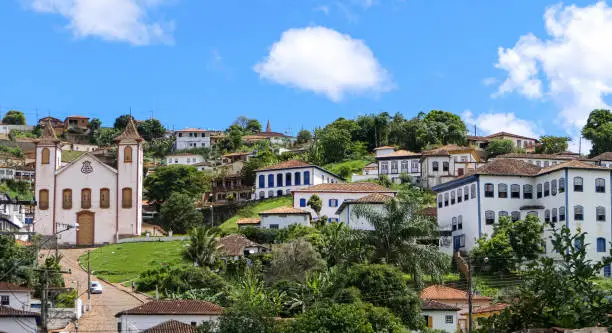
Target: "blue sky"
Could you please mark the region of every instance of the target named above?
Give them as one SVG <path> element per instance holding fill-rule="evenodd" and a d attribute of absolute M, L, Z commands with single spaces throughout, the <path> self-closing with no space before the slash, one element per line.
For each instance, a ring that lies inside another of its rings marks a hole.
<path fill-rule="evenodd" d="M 469 125 L 478 124 L 481 134 L 505 129 L 527 135 L 555 134 L 575 136 L 591 109 L 606 106 L 606 95 L 612 88 L 612 10 L 605 2 L 579 1 L 562 5 L 551 1 L 341 0 L 223 0 L 6 0 L 0 2 L 0 111 L 22 109 L 30 121 L 48 114 L 61 118 L 73 113 L 101 118 L 108 126 L 116 116 L 130 111 L 140 120 L 153 114 L 169 127 L 225 128 L 240 114 L 259 119 L 263 123 L 270 119 L 274 130 L 294 132 L 326 124 L 336 118 L 383 111 L 400 112 L 409 117 L 435 108 L 461 114 Z"/>

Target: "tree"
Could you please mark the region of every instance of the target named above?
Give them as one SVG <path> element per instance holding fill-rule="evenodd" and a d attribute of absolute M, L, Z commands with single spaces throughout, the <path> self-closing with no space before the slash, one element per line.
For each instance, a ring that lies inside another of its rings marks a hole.
<path fill-rule="evenodd" d="M 572 233 L 564 224 L 560 229 L 553 229 L 552 243 L 557 259 L 547 256 L 541 256 L 533 267 L 523 274 L 517 293 L 508 297 L 511 301 L 511 306 L 505 309 L 500 314 L 484 320 L 478 320 L 481 327 L 480 332 L 509 332 L 532 328 L 548 328 L 552 327 L 579 328 L 597 326 L 608 327 L 612 326 L 612 318 L 607 314 L 612 312 L 612 303 L 606 298 L 610 296 L 607 291 L 594 288 L 592 281 L 598 276 L 603 268 L 612 263 L 612 257 L 606 256 L 598 261 L 587 259 L 586 247 L 590 244 L 585 244 L 585 233 L 578 228 L 576 233 Z"/>
<path fill-rule="evenodd" d="M 269 271 L 269 276 L 274 280 L 287 279 L 297 281 L 303 281 L 307 273 L 325 268 L 325 262 L 314 248 L 311 243 L 302 238 L 285 243 L 280 244 L 277 250 L 272 253 L 272 260 Z"/>
<path fill-rule="evenodd" d="M 90 134 L 92 133 L 96 133 L 101 127 L 102 123 L 100 119 L 98 118 L 94 118 L 90 120 L 88 124 L 88 129 L 90 130 Z"/>
<path fill-rule="evenodd" d="M 184 254 L 186 258 L 192 261 L 195 265 L 203 267 L 204 266 L 209 267 L 214 265 L 218 259 L 218 248 L 217 233 L 212 230 L 200 226 L 192 229 L 189 235 L 190 239 L 188 246 L 184 249 Z"/>
<path fill-rule="evenodd" d="M 171 152 L 174 142 L 174 138 L 157 138 L 145 143 L 144 150 L 145 153 L 148 153 L 155 157 L 159 158 L 163 158 Z"/>
<path fill-rule="evenodd" d="M 363 307 L 357 304 L 322 304 L 319 306 L 314 307 L 296 319 L 291 328 L 291 332 L 302 333 L 318 332 L 351 333 L 373 333 L 375 332 L 370 322 L 368 322 L 368 315 Z"/>
<path fill-rule="evenodd" d="M 352 229 L 343 223 L 329 223 L 320 228 L 320 240 L 316 243 L 312 242 L 318 249 L 322 256 L 330 266 L 341 265 L 350 263 L 365 262 L 372 248 L 362 241 L 360 232 Z"/>
<path fill-rule="evenodd" d="M 452 144 L 450 143 L 461 145 L 465 144 L 467 129 L 465 124 L 458 115 L 452 113 L 439 110 L 433 110 L 423 117 L 423 121 L 427 126 L 432 136 L 441 144 Z"/>
<path fill-rule="evenodd" d="M 134 118 L 129 114 L 125 114 L 116 118 L 113 126 L 115 130 L 122 131 L 126 128 L 128 123 L 129 123 L 130 119 L 134 120 Z"/>
<path fill-rule="evenodd" d="M 489 157 L 493 157 L 505 154 L 511 153 L 515 150 L 514 145 L 512 141 L 508 139 L 492 139 L 488 144 L 486 150 Z"/>
<path fill-rule="evenodd" d="M 152 141 L 153 139 L 162 138 L 166 130 L 159 120 L 151 118 L 146 120 L 139 123 L 137 128 L 140 135 L 147 141 Z"/>
<path fill-rule="evenodd" d="M 20 111 L 14 110 L 9 110 L 5 115 L 2 120 L 2 123 L 12 125 L 26 125 L 26 119 L 24 113 Z"/>
<path fill-rule="evenodd" d="M 542 136 L 539 141 L 540 143 L 535 147 L 535 152 L 541 154 L 554 154 L 563 152 L 568 150 L 568 143 L 572 139 L 568 137 L 548 136 Z"/>
<path fill-rule="evenodd" d="M 200 172 L 193 166 L 181 165 L 171 165 L 167 166 L 158 167 L 153 174 L 146 177 L 144 181 L 144 187 L 146 190 L 146 198 L 151 201 L 154 201 L 160 204 L 165 201 L 175 192 L 187 194 L 191 200 L 198 198 L 203 193 L 210 188 L 210 180 L 206 173 Z"/>
<path fill-rule="evenodd" d="M 307 143 L 312 140 L 312 134 L 310 131 L 303 129 L 299 131 L 296 139 L 296 143 L 299 144 L 303 144 Z"/>
<path fill-rule="evenodd" d="M 402 202 L 394 198 L 383 206 L 383 210 L 378 210 L 366 205 L 356 205 L 354 213 L 357 218 L 363 217 L 371 223 L 374 229 L 366 234 L 366 239 L 374 248 L 374 261 L 399 265 L 403 270 L 411 274 L 417 286 L 421 288 L 424 283 L 423 279 L 425 274 L 432 275 L 434 280 L 439 280 L 448 268 L 449 258 L 440 252 L 437 246 L 421 244 L 416 241 L 429 237 L 437 239 L 437 224 L 435 220 L 418 214 L 420 208 L 413 204 L 406 202 Z"/>
<path fill-rule="evenodd" d="M 593 157 L 602 153 L 612 151 L 612 113 L 610 110 L 600 109 L 596 109 L 591 112 L 585 125 L 582 130 L 582 134 L 584 137 L 592 142 L 592 146 L 590 154 Z"/>
<path fill-rule="evenodd" d="M 249 119 L 245 127 L 245 130 L 250 133 L 257 133 L 262 131 L 262 126 L 260 122 L 256 119 Z"/>
<path fill-rule="evenodd" d="M 137 290 L 147 292 L 154 291 L 158 289 L 162 296 L 169 296 L 175 294 L 180 294 L 192 290 L 207 290 L 210 294 L 217 295 L 225 304 L 225 299 L 229 297 L 229 285 L 223 278 L 207 268 L 195 267 L 192 265 L 183 265 L 179 266 L 168 265 L 164 266 L 160 266 L 142 272 L 136 282 Z"/>
<path fill-rule="evenodd" d="M 21 285 L 26 284 L 31 285 L 33 282 L 33 277 L 31 269 L 31 265 L 36 262 L 36 253 L 33 247 L 28 247 L 22 246 L 16 243 L 14 237 L 11 235 L 0 235 L 0 280 Z"/>
<path fill-rule="evenodd" d="M 114 140 L 121 132 L 112 128 L 100 128 L 94 135 L 92 138 L 93 142 L 94 143 L 102 147 L 106 147 L 114 145 Z"/>
<path fill-rule="evenodd" d="M 322 208 L 322 201 L 320 197 L 316 194 L 313 194 L 309 199 L 307 202 L 307 206 L 314 210 L 318 217 Z"/>
<path fill-rule="evenodd" d="M 488 263 L 481 262 L 477 267 L 489 267 L 493 272 L 502 273 L 508 273 L 519 268 L 520 264 L 537 259 L 543 253 L 543 236 L 544 226 L 536 216 L 528 215 L 524 220 L 513 221 L 508 217 L 500 217 L 498 224 L 494 225 L 494 229 L 490 238 L 482 237 L 477 240 L 477 246 L 472 251 L 472 256 L 479 259 L 488 258 Z"/>
<path fill-rule="evenodd" d="M 167 230 L 171 230 L 176 233 L 183 234 L 187 232 L 192 228 L 201 223 L 203 218 L 201 213 L 195 208 L 194 200 L 190 195 L 179 192 L 174 192 L 161 206 L 159 214 L 159 220 L 162 226 Z"/>

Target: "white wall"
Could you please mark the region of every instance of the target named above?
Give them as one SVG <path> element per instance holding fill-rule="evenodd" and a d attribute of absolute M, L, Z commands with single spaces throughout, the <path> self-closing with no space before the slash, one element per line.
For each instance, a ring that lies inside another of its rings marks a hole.
<path fill-rule="evenodd" d="M 4 332 L 11 333 L 36 333 L 37 331 L 36 319 L 33 317 L 0 317 L 0 330 Z"/>
<path fill-rule="evenodd" d="M 391 180 L 399 179 L 400 174 L 405 173 L 411 176 L 414 184 L 420 182 L 421 176 L 421 167 L 420 156 L 417 157 L 409 158 L 401 158 L 385 160 L 378 160 L 378 173 L 387 175 Z M 407 163 L 407 168 L 402 169 L 402 163 Z"/>
<path fill-rule="evenodd" d="M 8 306 L 15 309 L 27 311 L 30 311 L 30 291 L 0 291 L 0 296 L 9 296 L 9 302 Z M 0 328 L 1 330 L 1 325 Z"/>
<path fill-rule="evenodd" d="M 427 156 L 422 159 L 422 185 L 429 188 L 452 180 L 461 175 L 460 169 L 462 170 L 464 175 L 470 170 L 477 168 L 476 158 L 470 153 L 459 153 L 457 154 L 453 154 L 449 156 Z M 438 161 L 438 171 L 433 171 L 433 163 Z M 443 166 L 446 161 L 449 166 L 448 171 L 445 171 Z"/>
<path fill-rule="evenodd" d="M 355 204 L 347 204 L 339 214 L 339 222 L 343 222 L 352 229 L 361 230 L 374 230 L 373 225 L 364 217 L 357 217 L 355 213 L 355 209 L 361 205 Z M 384 204 L 367 204 L 371 209 L 377 212 L 382 212 L 384 208 Z"/>
<path fill-rule="evenodd" d="M 270 228 L 270 225 L 274 224 L 278 225 L 278 229 L 283 229 L 289 226 L 294 224 L 298 224 L 306 226 L 310 226 L 310 217 L 306 214 L 272 214 L 274 215 L 261 214 L 260 216 L 261 220 L 260 227 L 265 228 Z"/>
<path fill-rule="evenodd" d="M 457 315 L 457 311 L 441 311 L 423 310 L 421 315 L 432 317 L 432 323 L 433 329 L 443 330 L 450 333 L 453 333 L 457 331 L 458 324 Z M 446 316 L 452 316 L 452 323 L 446 323 Z"/>
<path fill-rule="evenodd" d="M 338 219 L 337 222 L 342 222 L 339 215 L 336 214 L 337 209 L 341 206 L 344 201 L 349 200 L 355 200 L 371 194 L 373 192 L 358 192 L 350 193 L 328 192 L 294 192 L 294 196 L 293 200 L 294 208 L 301 209 L 310 212 L 312 217 L 317 217 L 316 213 L 307 204 L 308 200 L 313 194 L 317 194 L 320 198 L 322 202 L 322 208 L 319 216 L 326 216 L 330 219 Z M 329 199 L 337 199 L 337 205 L 330 206 Z M 304 199 L 306 203 L 306 206 L 300 206 L 300 199 Z M 387 193 L 383 193 L 392 196 L 396 194 L 392 192 Z"/>
<path fill-rule="evenodd" d="M 61 164 L 61 150 L 57 147 L 53 145 L 48 145 L 37 145 L 36 150 L 35 198 L 38 203 L 35 210 L 35 218 L 34 231 L 40 234 L 47 235 L 53 234 L 53 212 L 55 208 L 54 190 L 55 182 L 55 173 Z M 39 192 L 44 189 L 49 191 L 49 207 L 45 210 L 40 210 L 40 203 Z M 44 148 L 49 149 L 50 153 L 49 164 L 41 164 L 42 152 Z"/>
<path fill-rule="evenodd" d="M 141 232 L 142 214 L 143 186 L 143 147 L 142 143 L 129 141 L 118 144 L 117 157 L 118 186 L 117 190 L 119 195 L 118 207 L 119 235 L 139 235 Z M 121 205 L 121 192 L 124 187 L 128 187 L 132 188 L 132 208 L 123 208 Z M 130 163 L 124 163 L 124 148 L 128 145 L 132 147 L 133 161 Z"/>
<path fill-rule="evenodd" d="M 278 196 L 280 190 L 283 196 L 291 193 L 291 191 L 314 185 L 325 183 L 339 183 L 343 181 L 330 173 L 321 170 L 315 167 L 309 166 L 309 167 L 272 170 L 259 171 L 256 173 L 255 186 L 255 191 L 254 195 L 256 199 L 260 199 L 274 197 Z M 269 187 L 268 176 L 273 174 L 274 178 L 274 187 Z M 310 177 L 309 184 L 305 184 L 304 179 L 304 175 L 306 172 L 310 172 Z M 278 175 L 282 173 L 283 179 L 282 186 L 278 186 Z M 300 185 L 295 185 L 296 173 L 300 173 Z M 287 174 L 291 174 L 291 186 L 286 186 Z M 262 185 L 260 176 L 263 176 L 264 183 Z"/>
<path fill-rule="evenodd" d="M 175 142 L 174 144 L 175 150 L 180 150 L 194 148 L 209 147 L 211 146 L 210 139 L 210 133 L 201 131 L 195 132 L 181 132 L 177 131 L 175 134 Z"/>
<path fill-rule="evenodd" d="M 174 320 L 188 324 L 196 322 L 198 325 L 204 321 L 210 321 L 217 320 L 219 316 L 199 315 L 123 315 L 118 319 L 121 323 L 121 333 L 137 333 L 170 320 Z"/>
<path fill-rule="evenodd" d="M 33 126 L 25 125 L 16 125 L 0 124 L 0 134 L 9 135 L 11 130 L 27 131 L 31 131 L 35 128 Z"/>
<path fill-rule="evenodd" d="M 190 154 L 192 155 L 170 155 L 166 156 L 166 164 L 169 165 L 177 164 L 180 165 L 190 165 L 202 162 L 204 161 L 203 157 L 200 155 L 194 154 Z"/>

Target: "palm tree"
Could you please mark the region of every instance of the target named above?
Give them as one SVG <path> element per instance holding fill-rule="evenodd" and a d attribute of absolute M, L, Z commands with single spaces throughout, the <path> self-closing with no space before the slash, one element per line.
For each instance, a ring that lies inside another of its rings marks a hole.
<path fill-rule="evenodd" d="M 382 210 L 376 209 L 366 205 L 358 205 L 354 211 L 355 216 L 365 218 L 374 226 L 374 230 L 364 234 L 367 241 L 375 248 L 374 255 L 374 260 L 397 265 L 413 276 L 414 281 L 418 288 L 422 288 L 424 275 L 431 275 L 434 280 L 439 280 L 448 268 L 450 260 L 434 245 L 419 244 L 417 240 L 437 237 L 438 227 L 435 221 L 417 213 L 418 206 L 406 202 L 402 202 L 394 198 L 385 204 Z"/>
<path fill-rule="evenodd" d="M 202 227 L 195 227 L 190 233 L 190 241 L 185 249 L 184 254 L 186 258 L 192 260 L 196 266 L 211 266 L 215 264 L 218 258 L 218 250 L 219 246 L 216 233 L 210 229 Z"/>

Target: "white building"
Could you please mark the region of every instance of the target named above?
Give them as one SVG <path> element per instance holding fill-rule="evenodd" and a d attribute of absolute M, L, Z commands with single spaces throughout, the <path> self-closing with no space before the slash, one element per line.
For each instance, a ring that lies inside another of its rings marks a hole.
<path fill-rule="evenodd" d="M 315 194 L 322 200 L 322 207 L 318 217 L 326 216 L 329 222 L 342 222 L 338 213 L 338 208 L 346 201 L 356 200 L 372 194 L 382 194 L 394 197 L 396 192 L 375 183 L 364 182 L 362 183 L 334 183 L 320 184 L 300 189 L 293 190 L 293 200 L 294 208 L 303 210 L 309 212 L 313 217 L 318 215 L 312 208 L 307 205 L 309 199 Z"/>
<path fill-rule="evenodd" d="M 200 163 L 204 162 L 204 158 L 200 155 L 196 154 L 183 153 L 171 154 L 166 156 L 166 165 L 192 165 L 197 167 L 200 166 Z"/>
<path fill-rule="evenodd" d="M 372 209 L 382 213 L 385 204 L 391 200 L 394 196 L 381 193 L 373 193 L 354 200 L 345 200 L 336 211 L 339 221 L 344 223 L 352 229 L 363 230 L 374 230 L 373 226 L 366 218 L 355 214 L 355 207 L 366 205 Z"/>
<path fill-rule="evenodd" d="M 32 220 L 31 216 L 27 217 L 26 212 L 26 206 L 31 207 L 31 202 L 20 201 L 9 197 L 6 193 L 0 193 L 0 231 L 19 232 L 27 232 L 31 229 L 33 220 Z M 28 235 L 19 235 L 15 238 L 25 241 L 28 239 Z"/>
<path fill-rule="evenodd" d="M 606 152 L 594 157 L 590 161 L 594 162 L 597 165 L 609 168 L 612 168 L 612 152 Z"/>
<path fill-rule="evenodd" d="M 350 181 L 354 182 L 363 181 L 373 179 L 377 179 L 379 175 L 378 168 L 378 164 L 379 163 L 375 162 L 369 164 L 364 167 L 361 175 L 353 174 Z"/>
<path fill-rule="evenodd" d="M 528 163 L 535 165 L 539 167 L 547 167 L 573 160 L 580 160 L 586 163 L 591 164 L 595 164 L 595 162 L 591 160 L 582 159 L 580 155 L 560 154 L 539 154 L 531 153 L 527 154 L 521 153 L 511 153 L 498 156 L 489 160 L 489 162 L 493 161 L 496 159 L 514 159 L 521 160 Z"/>
<path fill-rule="evenodd" d="M 196 300 L 164 300 L 160 301 L 152 301 L 131 309 L 119 312 L 115 316 L 117 319 L 117 332 L 122 333 L 134 333 L 141 332 L 171 320 L 176 321 L 194 326 L 199 325 L 203 322 L 217 321 L 219 317 L 223 312 L 223 308 L 215 304 L 206 301 Z"/>
<path fill-rule="evenodd" d="M 293 191 L 301 188 L 313 185 L 344 182 L 342 178 L 318 166 L 314 165 L 298 160 L 290 160 L 270 166 L 262 168 L 256 170 L 255 199 L 261 199 L 287 195 Z"/>
<path fill-rule="evenodd" d="M 175 134 L 174 150 L 180 150 L 196 148 L 207 148 L 211 147 L 211 136 L 218 132 L 206 130 L 194 128 L 187 128 L 185 129 L 175 131 L 174 136 Z"/>
<path fill-rule="evenodd" d="M 422 154 L 412 152 L 405 150 L 395 150 L 394 148 L 384 147 L 376 148 L 376 158 L 378 166 L 378 175 L 386 175 L 394 182 L 398 183 L 401 174 L 405 174 L 411 177 L 413 183 L 420 184 L 422 175 L 421 170 L 421 162 Z"/>
<path fill-rule="evenodd" d="M 437 301 L 425 299 L 423 302 L 421 309 L 423 315 L 426 323 L 426 327 L 437 330 L 441 330 L 447 332 L 456 332 L 458 329 L 458 313 L 460 308 L 455 306 L 446 304 Z"/>
<path fill-rule="evenodd" d="M 0 306 L 10 307 L 14 309 L 26 311 L 30 311 L 31 296 L 32 290 L 28 288 L 17 285 L 7 282 L 0 282 Z"/>
<path fill-rule="evenodd" d="M 501 140 L 509 140 L 513 142 L 514 147 L 522 149 L 527 152 L 535 152 L 535 147 L 538 141 L 537 139 L 514 134 L 506 132 L 500 132 L 485 136 L 467 135 L 468 144 L 476 149 L 483 151 L 487 148 L 489 142 L 496 139 Z"/>
<path fill-rule="evenodd" d="M 469 171 L 477 168 L 483 164 L 477 152 L 472 147 L 464 147 L 450 144 L 430 150 L 423 151 L 421 161 L 421 186 L 428 188 L 453 180 L 464 175 Z"/>
<path fill-rule="evenodd" d="M 451 226 L 453 233 L 453 245 L 455 250 L 471 250 L 479 237 L 492 234 L 494 225 L 498 222 L 500 216 L 508 216 L 514 220 L 523 219 L 529 214 L 538 216 L 542 222 L 563 223 L 574 233 L 579 226 L 586 233 L 587 255 L 590 260 L 599 260 L 608 253 L 608 247 L 612 238 L 612 196 L 610 191 L 611 169 L 596 166 L 575 160 L 544 168 L 516 159 L 498 159 L 477 169 L 471 174 L 432 188 L 438 194 L 437 203 L 437 219 L 440 226 Z M 546 237 L 546 254 L 553 254 L 553 246 Z M 605 276 L 611 276 L 610 265 L 602 271 Z M 545 231 L 547 236 L 551 231 Z"/>
<path fill-rule="evenodd" d="M 65 166 L 61 166 L 61 151 L 58 140 L 51 126 L 45 126 L 44 133 L 38 141 L 36 147 L 36 170 L 35 193 L 37 204 L 35 215 L 34 231 L 45 236 L 52 236 L 65 229 L 66 225 L 74 225 L 78 223 L 78 229 L 72 229 L 58 234 L 58 242 L 62 243 L 84 245 L 114 243 L 123 235 L 139 235 L 141 231 L 142 211 L 143 149 L 142 139 L 138 134 L 135 124 L 131 119 L 123 133 L 116 138 L 117 148 L 117 168 L 106 165 L 88 151 Z"/>
<path fill-rule="evenodd" d="M 0 134 L 4 135 L 8 135 L 13 130 L 15 130 L 27 132 L 31 131 L 35 128 L 32 126 L 26 125 L 22 125 L 2 124 L 0 122 Z"/>
<path fill-rule="evenodd" d="M 299 224 L 305 226 L 311 226 L 311 214 L 304 210 L 291 207 L 280 207 L 268 210 L 259 213 L 260 219 L 260 227 L 272 229 L 283 229 L 295 224 Z"/>
<path fill-rule="evenodd" d="M 11 307 L 4 306 L 0 306 L 0 329 L 2 332 L 13 333 L 38 333 L 37 321 L 40 319 L 40 314 L 33 312 L 18 310 Z"/>

